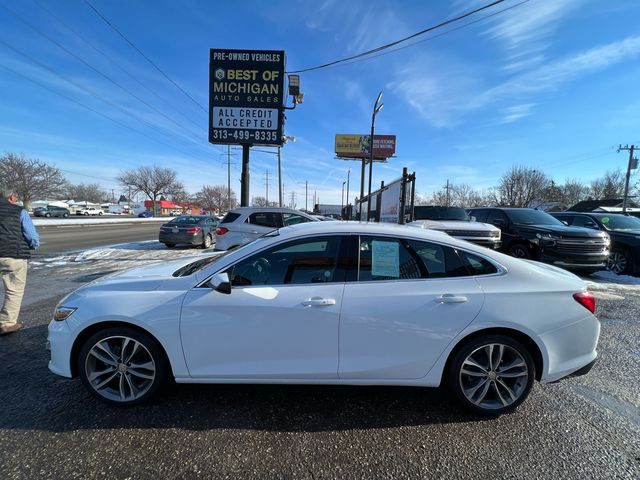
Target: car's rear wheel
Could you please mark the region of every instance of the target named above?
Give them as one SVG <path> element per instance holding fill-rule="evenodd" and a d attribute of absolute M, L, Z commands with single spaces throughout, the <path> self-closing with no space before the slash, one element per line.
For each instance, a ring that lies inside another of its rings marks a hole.
<path fill-rule="evenodd" d="M 611 271 L 619 275 L 622 274 L 627 274 L 630 270 L 631 263 L 629 254 L 625 251 L 620 249 L 616 249 L 611 251 L 607 264 L 607 268 Z"/>
<path fill-rule="evenodd" d="M 531 355 L 524 346 L 512 338 L 501 335 L 489 335 L 471 340 L 458 351 L 453 358 L 448 373 L 450 387 L 463 405 L 474 412 L 486 415 L 495 415 L 512 411 L 525 400 L 531 390 L 535 377 L 535 367 Z"/>
<path fill-rule="evenodd" d="M 120 406 L 128 406 L 143 403 L 153 396 L 165 381 L 168 367 L 163 351 L 156 341 L 143 332 L 129 328 L 123 327 L 105 329 L 91 336 L 82 346 L 78 359 L 78 372 L 83 383 L 92 395 L 109 404 Z"/>
<path fill-rule="evenodd" d="M 206 234 L 204 237 L 203 244 L 201 245 L 203 249 L 207 249 L 210 248 L 213 242 L 211 236 L 212 235 Z"/>
<path fill-rule="evenodd" d="M 51 216 L 51 214 L 50 213 L 46 213 L 44 216 L 47 218 L 50 218 Z"/>
<path fill-rule="evenodd" d="M 64 213 L 63 216 L 63 218 L 66 218 L 70 215 L 68 213 Z"/>
<path fill-rule="evenodd" d="M 518 258 L 527 259 L 531 259 L 531 254 L 528 249 L 526 245 L 522 244 L 515 244 L 510 247 L 508 251 L 509 255 Z"/>
<path fill-rule="evenodd" d="M 165 246 L 168 248 L 174 248 L 176 245 L 172 243 L 165 243 Z"/>
<path fill-rule="evenodd" d="M 89 213 L 87 212 L 84 213 L 85 216 L 89 216 Z"/>

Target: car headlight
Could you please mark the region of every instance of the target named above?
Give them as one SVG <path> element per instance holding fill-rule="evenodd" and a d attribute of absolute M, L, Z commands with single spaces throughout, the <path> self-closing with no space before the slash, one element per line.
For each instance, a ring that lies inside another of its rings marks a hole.
<path fill-rule="evenodd" d="M 62 321 L 66 319 L 78 309 L 75 307 L 66 307 L 60 306 L 55 309 L 54 314 L 54 320 L 57 321 Z"/>
<path fill-rule="evenodd" d="M 538 233 L 536 233 L 536 237 L 540 240 L 552 241 L 556 241 L 561 239 L 561 237 L 553 235 L 549 233 L 542 234 Z"/>

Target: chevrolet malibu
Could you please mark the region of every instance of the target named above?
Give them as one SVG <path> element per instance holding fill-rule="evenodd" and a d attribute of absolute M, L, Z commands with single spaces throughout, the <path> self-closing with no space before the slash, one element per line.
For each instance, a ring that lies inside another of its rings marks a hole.
<path fill-rule="evenodd" d="M 91 394 L 108 403 L 124 406 L 148 401 L 170 377 L 179 383 L 247 383 L 436 386 L 446 384 L 463 406 L 486 415 L 511 411 L 527 398 L 534 381 L 545 383 L 588 372 L 595 361 L 600 325 L 594 314 L 595 300 L 581 279 L 556 267 L 510 257 L 451 237 L 441 232 L 399 226 L 348 222 L 311 222 L 279 229 L 233 251 L 210 256 L 167 262 L 117 273 L 83 287 L 64 298 L 56 308 L 47 335 L 51 352 L 50 371 L 65 377 L 79 377 Z"/>

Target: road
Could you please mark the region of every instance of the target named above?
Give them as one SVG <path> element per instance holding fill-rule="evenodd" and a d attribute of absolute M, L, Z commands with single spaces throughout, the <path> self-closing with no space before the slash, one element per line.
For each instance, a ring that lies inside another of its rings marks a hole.
<path fill-rule="evenodd" d="M 39 255 L 90 248 L 111 244 L 157 239 L 162 219 L 157 222 L 139 223 L 121 223 L 93 225 L 92 224 L 82 225 L 38 226 L 37 229 L 41 238 L 41 247 L 36 251 Z"/>
<path fill-rule="evenodd" d="M 117 251 L 116 259 L 109 256 L 90 264 L 72 261 L 74 254 L 29 269 L 28 289 L 21 316 L 26 328 L 0 340 L 0 479 L 68 478 L 205 479 L 215 478 L 272 479 L 281 478 L 320 479 L 488 478 L 495 479 L 640 479 L 640 349 L 640 285 L 606 285 L 595 289 L 599 299 L 598 314 L 603 324 L 598 363 L 588 375 L 545 386 L 536 385 L 529 399 L 515 413 L 490 420 L 462 412 L 445 391 L 439 389 L 311 386 L 170 385 L 149 405 L 123 409 L 104 405 L 89 395 L 79 381 L 57 377 L 47 371 L 48 353 L 44 347 L 47 323 L 56 302 L 71 289 L 116 269 L 152 259 L 143 255 L 176 256 L 203 253 L 196 249 L 150 250 Z"/>

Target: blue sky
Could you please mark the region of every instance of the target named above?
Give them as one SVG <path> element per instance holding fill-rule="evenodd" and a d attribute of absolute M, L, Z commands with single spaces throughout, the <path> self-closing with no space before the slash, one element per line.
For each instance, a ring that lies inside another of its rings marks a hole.
<path fill-rule="evenodd" d="M 496 184 L 501 174 L 514 163 L 539 168 L 561 183 L 567 176 L 589 181 L 608 170 L 626 167 L 627 153 L 615 153 L 618 143 L 640 143 L 640 22 L 640 3 L 635 0 L 534 0 L 460 29 L 414 45 L 370 60 L 351 63 L 300 75 L 304 103 L 288 115 L 285 131 L 298 139 L 283 149 L 284 192 L 297 191 L 298 207 L 304 206 L 304 181 L 308 180 L 310 196 L 315 190 L 323 203 L 339 203 L 342 183 L 351 167 L 351 200 L 359 188 L 359 163 L 335 160 L 333 150 L 335 133 L 368 133 L 372 104 L 381 89 L 385 106 L 376 120 L 376 133 L 397 135 L 397 157 L 374 169 L 374 185 L 397 178 L 404 166 L 417 173 L 417 192 L 427 195 L 449 181 L 485 188 Z M 209 48 L 283 49 L 287 54 L 287 71 L 313 66 L 387 43 L 483 4 L 488 0 L 370 1 L 156 1 L 90 0 L 104 15 L 198 103 L 184 96 L 110 28 L 81 0 L 0 0 L 0 5 L 9 8 L 54 41 L 123 87 L 114 84 L 0 7 L 0 151 L 23 153 L 58 165 L 72 182 L 99 182 L 105 189 L 121 190 L 114 178 L 121 169 L 153 163 L 173 168 L 192 193 L 205 184 L 226 184 L 225 148 L 208 144 L 207 132 L 208 78 Z M 276 155 L 254 152 L 251 159 L 251 196 L 265 194 L 265 170 L 271 171 L 270 198 L 277 198 Z M 232 172 L 232 187 L 239 192 L 239 154 Z M 520 2 L 507 0 L 492 13 Z M 64 23 L 92 44 L 84 43 Z M 41 63 L 44 69 L 14 49 Z"/>

